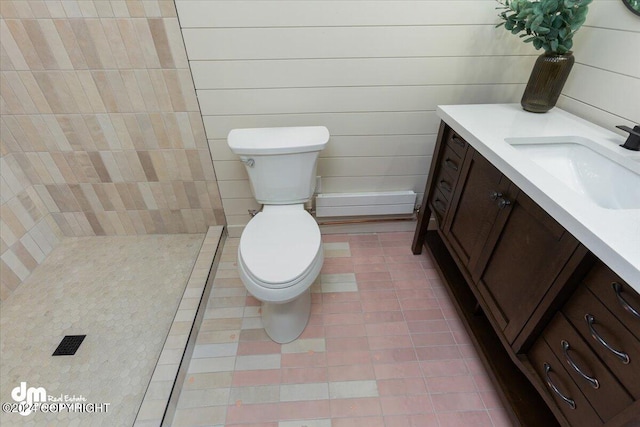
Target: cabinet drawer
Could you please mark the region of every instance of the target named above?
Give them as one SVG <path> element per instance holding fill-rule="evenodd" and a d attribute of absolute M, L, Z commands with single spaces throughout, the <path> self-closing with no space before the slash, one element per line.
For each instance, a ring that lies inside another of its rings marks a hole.
<path fill-rule="evenodd" d="M 437 176 L 436 176 L 434 185 L 436 189 L 440 191 L 447 201 L 451 201 L 453 193 L 457 179 L 457 176 L 452 174 L 448 171 L 441 167 Z"/>
<path fill-rule="evenodd" d="M 528 355 L 530 361 L 539 379 L 544 384 L 548 394 L 555 402 L 557 406 L 572 426 L 588 427 L 599 426 L 603 424 L 596 412 L 571 378 L 570 374 L 564 369 L 563 363 L 559 361 L 544 339 L 538 339 L 532 348 Z"/>
<path fill-rule="evenodd" d="M 445 146 L 441 159 L 439 170 L 440 173 L 445 172 L 449 174 L 454 177 L 457 177 L 461 169 L 462 165 L 462 158 L 449 146 Z"/>
<path fill-rule="evenodd" d="M 438 226 L 442 227 L 445 216 L 449 205 L 448 199 L 436 188 L 431 195 L 430 204 L 432 210 L 435 215 Z"/>
<path fill-rule="evenodd" d="M 616 274 L 603 264 L 599 262 L 591 271 L 584 282 L 593 293 L 616 317 L 620 322 L 624 324 L 629 331 L 634 334 L 636 338 L 640 339 L 640 295 L 619 278 Z"/>
<path fill-rule="evenodd" d="M 454 131 L 450 128 L 447 137 L 447 145 L 453 149 L 461 158 L 463 158 L 468 147 L 468 143 Z"/>
<path fill-rule="evenodd" d="M 640 399 L 640 342 L 593 294 L 587 287 L 581 287 L 574 294 L 562 310 L 565 315 L 598 357 L 605 363 L 618 380 L 635 399 Z"/>
<path fill-rule="evenodd" d="M 611 373 L 602 363 L 588 345 L 562 314 L 557 314 L 545 330 L 543 334 L 544 339 L 555 355 L 564 365 L 564 367 L 594 409 L 605 422 L 611 419 L 633 403 L 633 399 Z"/>

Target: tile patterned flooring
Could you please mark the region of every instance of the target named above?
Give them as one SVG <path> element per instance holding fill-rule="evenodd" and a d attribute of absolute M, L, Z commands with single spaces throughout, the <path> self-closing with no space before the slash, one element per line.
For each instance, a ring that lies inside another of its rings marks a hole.
<path fill-rule="evenodd" d="M 272 342 L 262 330 L 259 301 L 248 295 L 239 278 L 236 267 L 237 238 L 227 240 L 173 422 L 174 427 L 198 426 L 309 427 L 422 427 L 439 426 L 507 427 L 511 424 L 440 281 L 428 255 L 414 256 L 410 250 L 412 233 L 399 233 L 323 235 L 325 261 L 321 274 L 312 287 L 312 314 L 308 325 L 300 338 L 291 343 L 282 345 Z"/>

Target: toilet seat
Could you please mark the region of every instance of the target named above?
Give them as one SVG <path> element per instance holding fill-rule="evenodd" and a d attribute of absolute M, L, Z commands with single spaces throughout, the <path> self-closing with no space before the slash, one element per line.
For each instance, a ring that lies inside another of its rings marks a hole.
<path fill-rule="evenodd" d="M 269 289 L 281 289 L 293 286 L 307 278 L 318 262 L 323 260 L 320 230 L 312 216 L 300 205 L 289 205 L 267 206 L 248 223 L 242 234 L 238 251 L 238 260 L 244 272 L 254 284 Z"/>

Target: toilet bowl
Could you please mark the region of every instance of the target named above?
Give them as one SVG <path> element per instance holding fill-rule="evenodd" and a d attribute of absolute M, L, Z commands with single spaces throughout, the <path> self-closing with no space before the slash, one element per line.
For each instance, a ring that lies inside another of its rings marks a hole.
<path fill-rule="evenodd" d="M 325 127 L 237 129 L 230 132 L 228 142 L 232 151 L 239 155 L 247 170 L 253 194 L 264 207 L 248 223 L 242 233 L 238 250 L 238 268 L 240 277 L 249 293 L 262 302 L 262 323 L 269 337 L 276 342 L 285 343 L 295 340 L 303 331 L 309 319 L 311 307 L 310 287 L 318 276 L 324 261 L 320 231 L 315 219 L 304 208 L 304 203 L 312 197 L 315 187 L 315 177 L 318 154 L 328 142 L 329 134 Z"/>
<path fill-rule="evenodd" d="M 308 321 L 311 306 L 309 289 L 317 277 L 323 264 L 323 254 L 319 229 L 313 217 L 300 205 L 286 205 L 284 206 L 267 206 L 249 222 L 242 234 L 238 251 L 238 266 L 241 279 L 249 292 L 262 303 L 262 315 L 263 325 L 267 333 L 275 342 L 284 343 L 292 341 L 302 333 Z"/>

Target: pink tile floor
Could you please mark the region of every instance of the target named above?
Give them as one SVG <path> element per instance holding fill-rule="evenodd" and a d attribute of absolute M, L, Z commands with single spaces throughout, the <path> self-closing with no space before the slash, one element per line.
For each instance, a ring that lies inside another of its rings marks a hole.
<path fill-rule="evenodd" d="M 312 315 L 300 339 L 282 346 L 269 340 L 260 323 L 259 302 L 247 294 L 238 277 L 235 264 L 238 239 L 228 239 L 175 416 L 174 426 L 348 427 L 512 426 L 506 414 L 427 254 L 415 256 L 410 251 L 412 233 L 381 233 L 377 234 L 323 235 L 325 260 L 321 275 L 312 288 Z"/>

